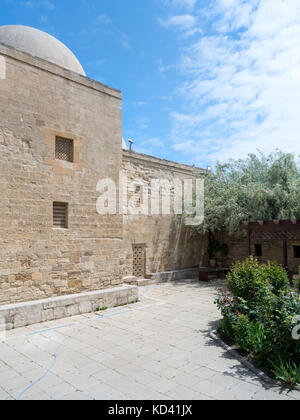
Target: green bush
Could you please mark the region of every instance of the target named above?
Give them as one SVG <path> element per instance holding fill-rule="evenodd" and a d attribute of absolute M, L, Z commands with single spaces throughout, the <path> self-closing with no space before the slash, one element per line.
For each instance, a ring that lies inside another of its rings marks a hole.
<path fill-rule="evenodd" d="M 233 339 L 234 337 L 233 323 L 231 319 L 228 317 L 224 316 L 223 319 L 220 320 L 218 328 L 218 331 L 221 336 L 225 336 L 225 337 Z"/>
<path fill-rule="evenodd" d="M 228 288 L 232 293 L 234 297 L 243 299 L 246 301 L 257 300 L 257 294 L 262 294 L 261 292 L 268 294 L 271 289 L 270 283 L 268 281 L 267 276 L 262 273 L 262 267 L 255 258 L 251 257 L 244 262 L 237 262 L 233 267 L 231 271 L 227 277 Z"/>
<path fill-rule="evenodd" d="M 268 353 L 270 349 L 270 344 L 267 337 L 264 325 L 262 323 L 258 322 L 252 322 L 249 327 L 249 333 L 248 331 L 249 341 L 249 348 L 257 355 L 259 355 L 259 358 Z"/>
<path fill-rule="evenodd" d="M 228 289 L 221 289 L 216 302 L 223 316 L 219 330 L 223 334 L 230 338 L 242 349 L 250 353 L 259 361 L 261 365 L 273 371 L 275 376 L 290 383 L 297 383 L 300 372 L 296 367 L 300 366 L 300 340 L 295 340 L 291 334 L 295 325 L 295 316 L 300 314 L 300 300 L 299 293 L 289 286 L 288 278 L 284 270 L 275 263 L 260 265 L 256 259 L 251 258 L 243 262 L 235 264 L 227 277 Z"/>
<path fill-rule="evenodd" d="M 290 385 L 300 385 L 300 365 L 296 365 L 295 363 L 290 360 L 283 360 L 281 356 L 278 356 L 275 362 L 272 363 L 272 367 L 271 369 L 277 379 L 281 380 L 289 384 Z"/>
<path fill-rule="evenodd" d="M 292 360 L 300 364 L 300 340 L 293 340 L 292 332 L 295 325 L 293 321 L 297 315 L 300 315 L 300 302 L 298 294 L 297 296 L 291 289 L 284 292 L 282 291 L 270 307 L 265 310 L 261 321 L 264 325 L 268 336 L 269 341 L 271 344 L 271 351 L 269 356 L 269 360 L 273 360 L 274 356 L 280 355 L 286 359 L 294 359 Z"/>
<path fill-rule="evenodd" d="M 287 290 L 289 286 L 289 279 L 287 274 L 285 270 L 276 263 L 272 262 L 269 262 L 268 264 L 260 266 L 259 270 L 264 279 L 272 285 L 274 293 L 277 294 L 281 291 Z"/>
<path fill-rule="evenodd" d="M 234 341 L 241 349 L 253 354 L 255 356 L 259 355 L 259 360 L 263 354 L 264 355 L 268 353 L 270 349 L 270 344 L 267 339 L 267 336 L 265 330 L 264 325 L 258 322 L 251 322 L 248 316 L 244 315 L 239 315 L 235 321 L 233 325 Z"/>
<path fill-rule="evenodd" d="M 294 286 L 300 295 L 300 265 L 299 267 L 299 274 L 294 280 Z"/>
<path fill-rule="evenodd" d="M 272 262 L 261 265 L 255 258 L 251 257 L 244 262 L 239 262 L 234 265 L 232 270 L 227 277 L 228 285 L 229 289 L 235 297 L 239 297 L 248 300 L 255 299 L 257 294 L 262 291 L 268 294 L 268 289 L 273 291 L 276 294 L 289 288 L 289 280 L 286 271 L 276 263 Z"/>
<path fill-rule="evenodd" d="M 252 350 L 250 347 L 249 333 L 250 327 L 250 323 L 249 319 L 247 315 L 239 315 L 236 320 L 233 326 L 234 336 L 234 340 L 237 345 L 242 349 L 248 352 Z"/>

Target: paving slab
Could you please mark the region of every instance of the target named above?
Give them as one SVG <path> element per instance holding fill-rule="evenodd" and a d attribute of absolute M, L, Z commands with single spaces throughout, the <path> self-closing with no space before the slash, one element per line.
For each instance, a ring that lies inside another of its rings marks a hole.
<path fill-rule="evenodd" d="M 209 338 L 207 333 L 215 327 L 220 316 L 214 302 L 218 282 L 200 283 L 194 279 L 187 279 L 140 288 L 140 302 L 127 307 L 115 308 L 100 313 L 81 315 L 12 330 L 7 333 L 6 341 L 0 343 L 0 373 L 1 377 L 0 400 L 12 399 L 55 400 L 76 400 L 111 399 L 116 400 L 141 399 L 150 400 L 154 399 L 167 400 L 177 399 L 192 400 L 255 399 L 260 400 L 267 399 L 278 400 L 282 399 L 300 400 L 300 392 L 269 385 L 263 382 Z"/>

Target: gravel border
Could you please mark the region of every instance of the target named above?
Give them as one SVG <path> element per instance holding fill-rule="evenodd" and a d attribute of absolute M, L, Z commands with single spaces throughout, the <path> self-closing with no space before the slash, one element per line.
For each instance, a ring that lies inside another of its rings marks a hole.
<path fill-rule="evenodd" d="M 269 384 L 294 390 L 300 391 L 300 386 L 289 387 L 286 383 L 271 378 L 261 370 L 257 368 L 250 362 L 230 346 L 225 343 L 214 331 L 209 333 L 209 337 L 216 342 L 227 351 L 235 358 L 245 367 L 251 371 L 260 379 Z"/>

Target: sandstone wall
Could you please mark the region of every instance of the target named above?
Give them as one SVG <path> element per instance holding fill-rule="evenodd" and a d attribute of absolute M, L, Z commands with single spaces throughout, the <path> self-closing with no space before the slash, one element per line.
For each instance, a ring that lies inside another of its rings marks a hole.
<path fill-rule="evenodd" d="M 120 252 L 123 230 L 123 219 L 118 216 L 99 216 L 96 211 L 96 185 L 99 179 L 109 177 L 117 181 L 122 159 L 121 93 L 117 91 L 46 62 L 31 57 L 0 45 L 0 56 L 5 65 L 0 81 L 0 189 L 1 197 L 0 240 L 0 304 L 11 303 L 99 289 L 119 284 L 122 277 L 120 270 Z M 75 150 L 74 163 L 55 161 L 54 144 L 56 135 L 74 139 Z M 69 203 L 69 229 L 54 229 L 52 223 L 52 205 L 54 201 Z"/>
<path fill-rule="evenodd" d="M 186 227 L 182 224 L 180 217 L 173 214 L 169 215 L 151 215 L 151 204 L 148 203 L 150 216 L 141 215 L 124 215 L 124 257 L 122 260 L 122 268 L 124 275 L 132 275 L 133 265 L 133 244 L 145 244 L 146 248 L 146 272 L 149 273 L 195 267 L 203 260 L 206 249 L 206 241 L 200 236 L 194 233 L 194 229 Z M 143 200 L 143 190 L 148 188 L 150 197 L 151 180 L 156 179 L 163 179 L 168 180 L 172 186 L 176 178 L 182 179 L 193 179 L 195 175 L 199 176 L 203 175 L 205 171 L 163 160 L 138 154 L 133 152 L 123 151 L 123 170 L 128 179 L 128 200 L 132 199 L 133 195 L 142 202 Z M 129 184 L 137 182 L 138 190 Z M 174 197 L 171 192 L 171 199 Z"/>

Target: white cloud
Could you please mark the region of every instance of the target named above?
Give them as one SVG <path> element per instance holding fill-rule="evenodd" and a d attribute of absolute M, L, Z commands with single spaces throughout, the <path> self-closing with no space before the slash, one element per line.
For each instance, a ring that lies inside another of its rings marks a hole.
<path fill-rule="evenodd" d="M 121 32 L 119 32 L 119 41 L 122 46 L 126 49 L 130 49 L 132 48 L 129 36 L 125 33 Z"/>
<path fill-rule="evenodd" d="M 159 138 L 147 138 L 142 141 L 136 141 L 134 146 L 134 150 L 138 151 L 137 152 L 149 155 L 154 155 L 156 154 L 158 149 L 159 149 L 161 154 L 165 149 L 163 141 Z"/>
<path fill-rule="evenodd" d="M 29 0 L 21 2 L 21 5 L 28 8 L 44 7 L 50 10 L 54 10 L 55 9 L 55 5 L 49 0 Z"/>
<path fill-rule="evenodd" d="M 181 15 L 171 16 L 165 19 L 163 19 L 159 18 L 158 20 L 161 25 L 166 28 L 173 27 L 179 29 L 189 29 L 195 26 L 196 24 L 196 17 L 188 14 L 184 14 L 186 15 Z"/>
<path fill-rule="evenodd" d="M 161 3 L 172 10 L 186 10 L 192 12 L 194 9 L 197 2 L 197 0 L 160 0 Z"/>
<path fill-rule="evenodd" d="M 183 99 L 183 106 L 175 105 L 171 114 L 173 128 L 171 136 L 175 141 L 174 149 L 179 150 L 193 161 L 202 162 L 242 157 L 258 148 L 267 153 L 277 148 L 288 152 L 300 153 L 300 119 L 299 115 L 300 103 L 300 0 L 214 0 L 204 7 L 197 10 L 197 15 L 205 15 L 209 29 L 197 40 L 182 50 L 179 68 L 185 79 L 177 88 L 177 92 Z"/>
<path fill-rule="evenodd" d="M 98 15 L 95 20 L 95 24 L 101 24 L 110 25 L 112 22 L 110 18 L 104 13 L 99 15 Z"/>
<path fill-rule="evenodd" d="M 137 116 L 135 120 L 136 127 L 140 130 L 147 130 L 149 126 L 150 122 L 150 119 L 146 116 Z"/>
<path fill-rule="evenodd" d="M 153 146 L 159 147 L 163 147 L 164 145 L 164 144 L 161 139 L 157 138 L 152 138 L 148 140 L 148 143 L 152 145 Z"/>
<path fill-rule="evenodd" d="M 218 30 L 224 32 L 248 26 L 251 20 L 251 15 L 253 11 L 257 6 L 261 0 L 217 0 L 213 3 L 215 3 L 214 9 L 219 18 L 216 25 Z"/>

